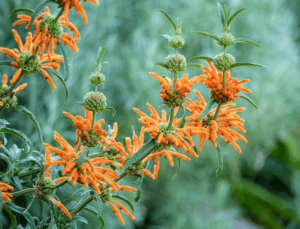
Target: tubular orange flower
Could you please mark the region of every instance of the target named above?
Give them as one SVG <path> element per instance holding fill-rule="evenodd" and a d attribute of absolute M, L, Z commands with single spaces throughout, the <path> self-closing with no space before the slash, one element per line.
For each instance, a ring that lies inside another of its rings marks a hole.
<path fill-rule="evenodd" d="M 245 83 L 251 81 L 248 79 L 246 79 L 239 81 L 231 76 L 230 75 L 230 71 L 226 71 L 226 78 L 225 87 L 223 87 L 223 74 L 222 72 L 218 72 L 214 65 L 209 61 L 207 61 L 209 65 L 210 69 L 204 66 L 201 66 L 202 69 L 205 75 L 201 75 L 197 77 L 199 77 L 199 82 L 201 82 L 205 83 L 207 87 L 211 89 L 211 99 L 217 101 L 217 103 L 226 103 L 229 101 L 235 101 L 235 98 L 239 97 L 238 96 L 237 92 L 244 91 L 248 93 L 252 92 L 250 89 L 240 86 L 240 84 Z"/>
<path fill-rule="evenodd" d="M 65 20 L 65 16 L 62 16 L 56 21 L 54 16 L 52 16 L 49 7 L 45 7 L 45 12 L 40 13 L 38 17 L 34 20 L 33 24 L 36 26 L 35 31 L 33 38 L 33 42 L 34 46 L 39 45 L 38 53 L 42 55 L 45 48 L 49 59 L 55 54 L 55 45 L 60 40 L 65 44 L 72 48 L 76 52 L 80 51 L 78 47 L 75 42 L 80 38 L 80 34 L 78 30 L 75 25 Z M 22 14 L 17 16 L 20 19 L 13 23 L 13 27 L 14 26 L 25 23 L 27 24 L 26 28 L 29 28 L 31 19 L 31 16 Z M 74 39 L 70 34 L 63 32 L 63 27 L 69 28 L 75 35 Z"/>
<path fill-rule="evenodd" d="M 28 75 L 37 72 L 38 70 L 41 71 L 44 76 L 47 80 L 50 85 L 54 90 L 56 87 L 52 80 L 50 76 L 45 69 L 50 68 L 57 70 L 59 69 L 59 64 L 54 61 L 63 62 L 63 56 L 54 54 L 52 55 L 50 60 L 48 56 L 42 55 L 37 55 L 36 50 L 36 44 L 34 44 L 31 32 L 29 32 L 24 46 L 21 39 L 16 30 L 13 29 L 12 31 L 16 41 L 19 47 L 20 51 L 17 49 L 12 49 L 0 47 L 0 52 L 6 53 L 8 57 L 12 57 L 16 61 L 12 61 L 10 64 L 18 69 L 16 73 L 15 73 L 9 83 L 13 83 L 17 81 L 21 74 L 25 74 Z"/>
<path fill-rule="evenodd" d="M 122 204 L 119 202 L 115 200 L 111 199 L 111 201 L 106 202 L 111 206 L 113 213 L 115 213 L 119 219 L 122 224 L 125 224 L 124 220 L 119 210 L 119 209 L 123 211 L 124 213 L 128 215 L 130 219 L 134 220 L 135 218 L 131 212 Z"/>
<path fill-rule="evenodd" d="M 187 101 L 191 104 L 183 104 L 192 114 L 191 116 L 187 116 L 185 120 L 190 121 L 187 125 L 207 130 L 201 133 L 200 140 L 199 149 L 201 152 L 203 145 L 204 141 L 209 139 L 213 143 L 216 148 L 217 146 L 216 139 L 218 135 L 222 136 L 225 140 L 225 141 L 229 143 L 240 153 L 242 152 L 240 147 L 237 145 L 236 141 L 239 139 L 245 142 L 248 140 L 235 130 L 229 127 L 233 127 L 242 132 L 246 132 L 246 130 L 242 128 L 244 120 L 239 117 L 237 113 L 245 110 L 245 108 L 233 108 L 237 104 L 230 104 L 222 105 L 216 120 L 214 119 L 216 108 L 212 109 L 208 114 L 208 115 L 201 120 L 198 120 L 199 115 L 201 114 L 207 104 L 201 94 L 197 91 L 195 91 L 199 99 L 198 101 L 194 102 L 188 98 Z"/>
<path fill-rule="evenodd" d="M 84 9 L 82 5 L 81 6 L 81 1 L 87 2 L 86 1 L 92 2 L 97 5 L 99 5 L 99 2 L 96 0 L 56 0 L 57 3 L 60 4 L 61 7 L 64 7 L 64 11 L 66 18 L 66 22 L 68 22 L 69 11 L 71 7 L 75 7 L 76 11 L 81 14 L 81 15 L 83 18 L 85 24 L 88 24 L 88 19 Z"/>
<path fill-rule="evenodd" d="M 174 78 L 172 81 L 172 85 L 170 83 L 171 80 L 169 80 L 165 77 L 162 77 L 157 74 L 153 72 L 148 73 L 159 81 L 162 86 L 161 95 L 162 100 L 163 98 L 163 103 L 170 107 L 174 107 L 181 106 L 185 99 L 188 93 L 192 91 L 190 87 L 194 86 L 197 81 L 198 83 L 199 77 L 200 76 L 196 76 L 189 80 L 187 74 L 184 74 L 182 78 L 177 80 L 174 88 L 171 88 L 174 83 Z"/>
<path fill-rule="evenodd" d="M 11 201 L 11 197 L 13 196 L 11 193 L 7 192 L 4 191 L 10 190 L 14 190 L 15 189 L 11 186 L 5 183 L 0 182 L 0 188 L 2 197 L 4 200 L 1 202 L 5 203 L 5 199 L 6 201 Z"/>
<path fill-rule="evenodd" d="M 48 197 L 49 199 L 50 200 L 60 209 L 66 214 L 68 218 L 72 219 L 71 213 L 70 213 L 64 205 L 60 202 L 50 197 Z"/>
<path fill-rule="evenodd" d="M 87 146 L 90 147 L 94 147 L 98 145 L 99 141 L 100 140 L 101 140 L 103 144 L 107 146 L 107 142 L 105 137 L 103 135 L 107 135 L 107 132 L 101 128 L 101 125 L 106 121 L 103 119 L 99 119 L 98 122 L 94 123 L 94 126 L 92 126 L 92 122 L 93 116 L 92 112 L 84 108 L 85 112 L 85 119 L 81 116 L 77 115 L 76 117 L 71 114 L 67 112 L 63 112 L 66 116 L 72 119 L 77 130 L 76 133 L 77 133 L 77 137 L 76 144 L 78 144 L 80 139 L 82 144 Z"/>

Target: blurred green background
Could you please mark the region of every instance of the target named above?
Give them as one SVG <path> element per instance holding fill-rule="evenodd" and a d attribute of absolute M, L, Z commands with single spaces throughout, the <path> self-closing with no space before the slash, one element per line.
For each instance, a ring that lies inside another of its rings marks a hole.
<path fill-rule="evenodd" d="M 239 143 L 244 153 L 240 154 L 220 139 L 220 143 L 224 156 L 224 168 L 220 177 L 215 177 L 217 166 L 216 152 L 211 143 L 207 142 L 199 158 L 188 162 L 182 161 L 179 175 L 172 179 L 177 169 L 172 167 L 163 159 L 157 180 L 144 179 L 141 202 L 135 204 L 136 209 L 134 213 L 136 220 L 132 221 L 124 214 L 125 226 L 121 225 L 109 207 L 105 207 L 103 214 L 108 229 L 126 228 L 149 229 L 221 229 L 265 228 L 276 229 L 286 228 L 291 229 L 300 228 L 300 109 L 299 44 L 300 2 L 280 0 L 266 1 L 256 0 L 248 1 L 228 0 L 219 2 L 234 10 L 247 7 L 233 22 L 230 31 L 234 36 L 248 38 L 260 44 L 263 48 L 258 48 L 245 44 L 237 44 L 227 49 L 239 62 L 253 62 L 263 64 L 269 68 L 243 67 L 234 69 L 232 75 L 239 79 L 248 78 L 252 80 L 246 85 L 254 92 L 249 96 L 258 104 L 258 112 L 247 102 L 241 99 L 236 100 L 237 105 L 247 108 L 240 116 L 245 120 L 246 137 L 250 143 Z M 171 24 L 157 9 L 161 9 L 170 14 L 173 19 L 182 18 L 182 35 L 187 43 L 179 52 L 189 58 L 194 56 L 203 55 L 213 57 L 223 50 L 215 42 L 203 36 L 192 34 L 191 31 L 204 31 L 219 35 L 223 32 L 215 0 L 146 0 L 108 1 L 102 0 L 99 7 L 89 2 L 83 2 L 90 23 L 85 26 L 80 15 L 73 9 L 70 14 L 70 20 L 78 27 L 82 38 L 77 43 L 80 50 L 77 54 L 67 47 L 71 72 L 67 85 L 69 89 L 69 100 L 64 102 L 65 94 L 63 86 L 55 79 L 57 90 L 54 92 L 40 73 L 23 78 L 22 82 L 28 82 L 27 89 L 19 93 L 18 102 L 32 111 L 36 116 L 42 128 L 45 142 L 56 145 L 53 139 L 54 131 L 58 132 L 72 143 L 76 140 L 73 123 L 61 112 L 68 111 L 75 115 L 83 115 L 83 108 L 75 106 L 92 87 L 87 78 L 95 69 L 95 63 L 98 47 L 106 46 L 104 61 L 108 61 L 109 65 L 103 65 L 103 72 L 106 76 L 106 83 L 100 90 L 106 95 L 108 106 L 114 107 L 118 113 L 113 118 L 109 111 L 97 116 L 105 118 L 107 124 L 119 123 L 119 138 L 132 135 L 132 125 L 137 132 L 141 126 L 137 120 L 139 116 L 131 108 L 136 107 L 149 114 L 146 103 L 150 103 L 160 111 L 161 101 L 159 92 L 161 88 L 156 79 L 148 75 L 149 70 L 162 75 L 169 75 L 167 71 L 159 67 L 153 66 L 153 62 L 163 62 L 166 56 L 174 52 L 161 35 L 174 33 Z M 22 1 L 6 1 L 0 3 L 0 46 L 12 48 L 16 47 L 11 31 L 16 15 L 8 17 L 12 9 L 23 7 L 34 9 L 41 0 Z M 37 135 L 32 124 L 15 112 L 5 110 L 0 116 L 11 123 L 10 127 L 18 129 L 27 134 L 37 146 Z M 202 85 L 194 86 L 208 99 L 210 91 Z M 202 70 L 189 68 L 185 71 L 191 76 L 202 74 Z M 1 74 L 14 74 L 15 68 L 0 68 Z M 62 199 L 72 193 L 70 185 L 60 194 Z M 27 36 L 23 25 L 15 27 L 22 36 Z M 88 228 L 99 228 L 100 223 L 97 221 Z M 50 7 L 55 14 L 59 11 L 53 3 Z M 37 208 L 30 208 L 30 212 L 38 215 Z M 91 219 L 94 217 L 86 212 L 82 214 Z M 7 59 L 5 54 L 0 53 L 1 60 Z M 127 194 L 133 201 L 134 195 Z M 197 62 L 206 65 L 204 61 Z"/>

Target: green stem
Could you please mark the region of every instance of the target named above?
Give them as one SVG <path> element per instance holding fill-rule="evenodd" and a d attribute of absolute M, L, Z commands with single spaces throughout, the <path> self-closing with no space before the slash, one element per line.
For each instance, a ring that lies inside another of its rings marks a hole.
<path fill-rule="evenodd" d="M 80 211 L 88 204 L 93 200 L 94 200 L 95 197 L 96 196 L 92 195 L 86 199 L 82 204 L 80 204 L 77 208 L 70 212 L 72 214 L 76 214 Z"/>
<path fill-rule="evenodd" d="M 215 114 L 214 119 L 215 121 L 217 119 L 221 106 L 221 104 L 218 104 Z"/>
<path fill-rule="evenodd" d="M 68 183 L 68 179 L 65 179 L 65 180 L 54 186 L 45 186 L 44 189 L 56 189 L 62 186 L 67 183 Z"/>
<path fill-rule="evenodd" d="M 119 177 L 114 180 L 116 182 L 117 182 L 123 178 L 127 175 L 124 171 Z"/>
<path fill-rule="evenodd" d="M 223 70 L 223 90 L 225 90 L 226 78 L 226 70 Z M 225 57 L 226 53 L 226 46 L 224 46 L 224 52 L 223 59 L 225 62 L 226 55 Z"/>
<path fill-rule="evenodd" d="M 96 85 L 95 88 L 95 92 L 97 92 L 97 89 L 98 85 Z"/>
<path fill-rule="evenodd" d="M 93 129 L 94 125 L 96 112 L 95 111 L 91 112 L 93 113 L 92 116 L 92 125 L 91 129 Z"/>
<path fill-rule="evenodd" d="M 172 127 L 174 116 L 174 112 L 175 108 L 171 108 L 170 118 L 168 128 L 169 129 L 173 128 Z"/>
<path fill-rule="evenodd" d="M 20 172 L 18 176 L 19 178 L 23 178 L 23 177 L 38 173 L 40 172 L 40 169 L 32 169 L 34 170 L 23 171 L 25 172 Z"/>
<path fill-rule="evenodd" d="M 25 194 L 30 193 L 35 191 L 35 188 L 28 188 L 30 189 L 26 189 L 11 193 L 13 196 L 14 197 L 20 196 Z"/>
<path fill-rule="evenodd" d="M 64 11 L 64 10 L 63 6 L 60 11 L 56 17 L 55 17 L 54 21 L 57 21 Z"/>

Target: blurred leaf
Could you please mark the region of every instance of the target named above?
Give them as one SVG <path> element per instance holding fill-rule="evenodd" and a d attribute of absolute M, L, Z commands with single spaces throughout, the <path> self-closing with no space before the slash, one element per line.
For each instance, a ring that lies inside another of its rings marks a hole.
<path fill-rule="evenodd" d="M 130 201 L 125 197 L 117 195 L 112 195 L 112 197 L 122 200 L 128 204 L 132 211 L 133 212 L 134 212 L 134 208 Z"/>
<path fill-rule="evenodd" d="M 206 36 L 215 40 L 221 43 L 221 39 L 217 36 L 216 35 L 205 32 L 203 32 L 199 31 L 201 32 L 193 32 L 194 34 L 198 34 Z"/>
<path fill-rule="evenodd" d="M 16 218 L 14 214 L 12 212 L 8 206 L 4 205 L 3 204 L 4 209 L 5 209 L 9 216 L 11 221 L 11 225 L 10 229 L 14 229 L 16 225 Z M 1 206 L 2 202 L 1 197 L 2 199 L 1 193 L 1 189 L 0 192 L 0 197 L 1 195 L 0 200 L 1 205 L 0 203 Z M 0 211 L 1 213 L 1 208 Z"/>
<path fill-rule="evenodd" d="M 245 94 L 241 92 L 239 93 L 239 97 L 240 97 L 248 101 L 249 102 L 256 108 L 256 109 L 258 113 L 258 107 L 257 106 L 252 99 L 251 99 Z"/>
<path fill-rule="evenodd" d="M 105 222 L 102 216 L 100 216 L 99 219 L 102 225 L 101 225 L 100 229 L 103 229 L 105 226 Z"/>
<path fill-rule="evenodd" d="M 234 44 L 235 43 L 246 43 L 251 44 L 258 47 L 262 47 L 261 46 L 254 42 L 248 39 L 242 38 L 235 38 Z"/>
<path fill-rule="evenodd" d="M 2 133 L 6 133 L 13 134 L 23 139 L 28 145 L 30 149 L 31 152 L 32 148 L 32 144 L 30 140 L 25 134 L 20 131 L 13 129 L 5 127 L 1 128 L 0 131 Z"/>
<path fill-rule="evenodd" d="M 134 200 L 135 202 L 139 202 L 141 197 L 142 190 L 140 187 L 137 191 L 136 196 Z"/>
<path fill-rule="evenodd" d="M 103 59 L 104 57 L 105 51 L 105 47 L 100 47 L 98 51 L 97 60 L 97 66 L 102 64 Z"/>
<path fill-rule="evenodd" d="M 168 40 L 169 40 L 173 37 L 172 36 L 165 34 L 164 35 L 160 35 L 163 37 L 167 39 Z"/>
<path fill-rule="evenodd" d="M 178 159 L 178 165 L 175 173 L 172 179 L 176 179 L 175 178 L 179 172 L 181 163 L 181 159 L 180 158 L 176 158 Z"/>
<path fill-rule="evenodd" d="M 223 157 L 219 144 L 217 144 L 216 150 L 217 150 L 218 166 L 218 168 L 216 174 L 217 178 L 219 176 L 222 170 L 223 166 Z"/>
<path fill-rule="evenodd" d="M 186 109 L 184 106 L 183 110 L 183 114 L 180 122 L 178 127 L 180 128 L 184 127 L 186 121 L 185 120 L 186 113 Z"/>
<path fill-rule="evenodd" d="M 175 32 L 177 28 L 175 23 L 172 19 L 165 11 L 161 10 L 158 10 L 161 12 L 166 16 L 172 25 L 174 29 Z"/>
<path fill-rule="evenodd" d="M 27 12 L 31 14 L 34 12 L 33 10 L 25 8 L 19 8 L 17 9 L 13 9 L 15 10 L 11 11 L 10 16 L 11 16 L 16 13 L 19 12 Z"/>
<path fill-rule="evenodd" d="M 27 116 L 33 123 L 35 127 L 39 138 L 40 146 L 40 151 L 42 151 L 43 144 L 43 140 L 42 133 L 40 126 L 37 120 L 35 115 L 30 111 L 26 108 L 22 106 L 18 105 L 12 108 L 20 112 L 21 112 Z"/>
<path fill-rule="evenodd" d="M 82 152 L 79 156 L 77 160 L 78 161 L 80 165 L 84 162 L 86 161 L 86 156 L 89 150 L 89 147 L 85 147 Z"/>
<path fill-rule="evenodd" d="M 61 40 L 58 39 L 58 45 L 60 49 L 64 59 L 63 66 L 64 64 L 65 77 L 64 81 L 68 81 L 67 80 L 69 77 L 69 62 L 67 52 L 64 45 Z"/>
<path fill-rule="evenodd" d="M 187 68 L 193 67 L 200 68 L 201 68 L 201 65 L 200 64 L 190 63 L 191 64 L 187 64 Z"/>
<path fill-rule="evenodd" d="M 77 189 L 75 193 L 70 197 L 67 199 L 65 200 L 68 202 L 78 197 L 82 197 L 83 196 L 88 192 L 90 192 L 90 190 L 88 188 L 82 187 L 78 189 Z"/>
<path fill-rule="evenodd" d="M 66 95 L 66 102 L 68 98 L 68 89 L 66 85 L 62 75 L 61 76 L 60 72 L 57 71 L 50 68 L 47 68 L 46 70 L 51 73 L 55 75 L 60 80 L 63 85 L 65 89 Z"/>
<path fill-rule="evenodd" d="M 45 0 L 45 1 L 39 4 L 32 14 L 32 19 L 31 17 L 30 25 L 32 25 L 36 17 L 43 11 L 46 6 L 53 2 L 53 0 Z"/>
<path fill-rule="evenodd" d="M 225 20 L 224 10 L 221 4 L 217 2 L 218 9 L 219 15 L 220 15 L 222 24 L 225 24 L 226 21 Z"/>
<path fill-rule="evenodd" d="M 244 8 L 238 10 L 228 19 L 227 24 L 229 26 L 234 18 L 241 12 L 246 9 Z"/>
<path fill-rule="evenodd" d="M 267 68 L 268 67 L 259 64 L 251 63 L 235 63 L 230 66 L 231 69 L 239 66 L 252 66 L 263 67 Z"/>
<path fill-rule="evenodd" d="M 10 65 L 12 61 L 7 60 L 5 61 L 0 61 L 0 67 L 3 66 L 12 66 Z"/>
<path fill-rule="evenodd" d="M 116 110 L 112 107 L 106 107 L 105 110 L 107 110 L 111 111 L 113 116 L 116 114 Z"/>
<path fill-rule="evenodd" d="M 208 60 L 212 62 L 214 59 L 206 56 L 196 56 L 191 58 L 187 61 L 191 61 L 197 59 L 201 59 Z"/>
<path fill-rule="evenodd" d="M 205 108 L 199 116 L 199 118 L 197 119 L 201 120 L 209 113 L 212 107 L 215 103 L 215 102 L 214 100 L 210 100 L 207 104 Z"/>
<path fill-rule="evenodd" d="M 102 212 L 103 208 L 103 203 L 101 197 L 97 194 L 95 194 L 97 201 L 97 218 L 101 217 Z"/>
<path fill-rule="evenodd" d="M 166 69 L 168 69 L 168 66 L 164 63 L 160 62 L 156 62 L 155 61 L 154 66 L 160 66 Z"/>
<path fill-rule="evenodd" d="M 14 176 L 12 178 L 14 181 L 17 187 L 21 190 L 23 189 L 22 184 L 21 186 L 21 182 L 19 178 L 20 177 Z"/>
<path fill-rule="evenodd" d="M 88 225 L 89 224 L 86 218 L 83 217 L 78 215 L 76 215 L 72 217 L 72 220 L 76 221 L 81 222 Z"/>
<path fill-rule="evenodd" d="M 8 206 L 11 210 L 20 214 L 24 216 L 27 221 L 30 225 L 32 229 L 33 229 L 37 228 L 35 227 L 35 223 L 33 218 L 28 212 L 22 213 L 26 210 L 23 208 L 18 206 L 11 202 L 6 202 L 6 206 Z"/>

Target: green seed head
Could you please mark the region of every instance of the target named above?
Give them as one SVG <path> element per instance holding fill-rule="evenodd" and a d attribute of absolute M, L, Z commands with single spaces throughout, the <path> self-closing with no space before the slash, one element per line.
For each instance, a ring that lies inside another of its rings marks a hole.
<path fill-rule="evenodd" d="M 100 85 L 104 85 L 105 79 L 105 75 L 98 71 L 97 71 L 93 73 L 92 73 L 89 78 L 89 79 L 91 83 L 91 84 Z"/>
<path fill-rule="evenodd" d="M 229 46 L 233 44 L 234 44 L 235 40 L 234 36 L 232 34 L 228 33 L 223 33 L 223 35 L 222 33 L 220 37 L 219 35 L 219 39 L 222 41 L 217 43 L 220 45 L 223 46 L 227 47 L 225 46 Z"/>
<path fill-rule="evenodd" d="M 236 63 L 235 59 L 231 54 L 227 53 L 224 56 L 224 52 L 222 52 L 215 56 L 215 57 L 213 62 L 217 69 L 222 71 L 227 70 L 231 70 L 230 66 L 235 63 Z"/>
<path fill-rule="evenodd" d="M 6 109 L 16 106 L 18 104 L 17 97 L 16 98 L 14 91 L 10 96 L 6 95 L 7 90 L 8 92 L 9 86 L 5 85 L 6 86 L 0 86 L 0 103 L 1 101 L 0 106 L 2 108 L 6 108 Z"/>
<path fill-rule="evenodd" d="M 56 21 L 54 16 L 50 15 L 45 15 L 41 21 L 40 26 L 40 30 L 43 31 L 44 31 L 46 25 L 48 25 L 48 35 L 50 35 L 52 37 L 61 37 L 63 34 L 63 27 L 60 22 Z"/>
<path fill-rule="evenodd" d="M 103 93 L 99 92 L 97 92 L 91 91 L 86 94 L 83 101 L 84 105 L 85 108 L 91 111 L 99 112 L 103 111 L 106 107 L 106 98 Z"/>
<path fill-rule="evenodd" d="M 37 72 L 41 65 L 38 55 L 34 55 L 29 51 L 24 51 L 26 52 L 22 52 L 19 56 L 18 67 L 21 68 L 22 68 L 22 73 L 26 74 L 24 75 L 29 75 L 34 73 Z"/>
<path fill-rule="evenodd" d="M 186 68 L 186 60 L 184 56 L 179 54 L 171 54 L 173 55 L 169 55 L 165 60 L 165 64 L 166 64 L 169 71 L 173 73 L 177 73 L 185 70 Z"/>
<path fill-rule="evenodd" d="M 99 140 L 100 135 L 93 131 L 89 130 L 87 131 L 88 135 L 89 136 L 82 135 L 84 134 L 80 135 L 80 140 L 82 144 L 82 145 L 94 148 L 98 146 L 100 139 Z"/>
<path fill-rule="evenodd" d="M 184 46 L 185 42 L 184 38 L 183 38 L 180 36 L 173 36 L 168 42 L 169 45 L 174 48 L 182 48 Z"/>

